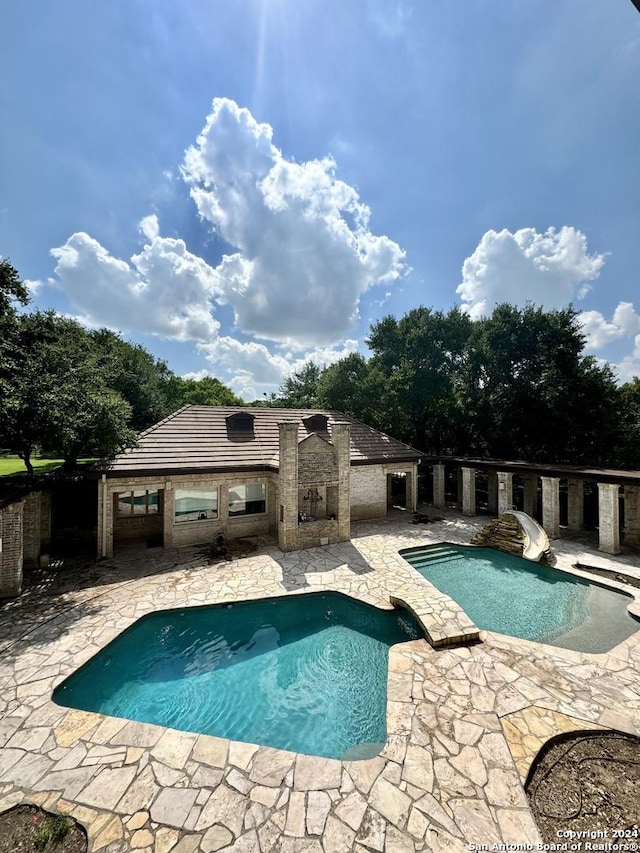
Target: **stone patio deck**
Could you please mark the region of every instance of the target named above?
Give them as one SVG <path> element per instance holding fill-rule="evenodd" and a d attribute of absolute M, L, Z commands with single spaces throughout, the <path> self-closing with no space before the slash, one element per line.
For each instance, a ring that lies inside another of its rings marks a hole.
<path fill-rule="evenodd" d="M 640 734 L 640 633 L 605 655 L 587 655 L 480 631 L 481 643 L 437 650 L 422 639 L 395 646 L 390 651 L 388 687 L 388 739 L 382 755 L 367 761 L 335 761 L 61 708 L 50 700 L 53 688 L 135 620 L 153 610 L 334 589 L 388 610 L 391 597 L 423 604 L 422 619 L 450 634 L 470 622 L 450 600 L 436 592 L 397 554 L 400 548 L 443 541 L 467 543 L 482 521 L 447 512 L 444 522 L 412 526 L 407 519 L 353 524 L 353 542 L 284 555 L 274 547 L 233 562 L 207 566 L 197 550 L 134 553 L 85 569 L 68 580 L 66 591 L 35 593 L 0 609 L 0 812 L 23 800 L 71 814 L 87 828 L 91 851 L 169 853 L 221 850 L 296 853 L 465 851 L 470 843 L 537 843 L 540 839 L 521 784 L 536 753 L 548 738 L 571 729 L 613 728 Z M 622 571 L 640 578 L 640 559 L 607 558 L 573 540 L 552 542 L 562 569 L 576 562 Z"/>

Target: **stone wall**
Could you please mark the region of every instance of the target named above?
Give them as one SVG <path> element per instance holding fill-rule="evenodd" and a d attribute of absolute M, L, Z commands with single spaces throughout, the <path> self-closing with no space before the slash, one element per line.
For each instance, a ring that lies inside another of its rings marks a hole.
<path fill-rule="evenodd" d="M 325 483 L 338 480 L 337 460 L 334 447 L 317 435 L 312 435 L 298 444 L 298 481 L 303 484 Z"/>
<path fill-rule="evenodd" d="M 380 464 L 376 465 L 351 467 L 351 519 L 356 520 L 383 517 L 387 515 L 387 474 L 385 465 Z"/>
<path fill-rule="evenodd" d="M 324 519 L 311 522 L 304 522 L 298 525 L 298 536 L 297 534 L 298 548 L 302 549 L 316 546 L 320 544 L 333 544 L 339 541 L 338 521 L 334 520 Z M 326 538 L 327 542 L 323 542 Z"/>
<path fill-rule="evenodd" d="M 118 547 L 136 543 L 143 544 L 149 538 L 162 536 L 164 548 L 212 543 L 221 531 L 227 539 L 274 532 L 276 523 L 276 474 L 256 472 L 244 474 L 231 473 L 222 475 L 201 474 L 184 476 L 177 475 L 160 479 L 151 477 L 107 479 L 99 484 L 98 518 L 98 557 L 110 557 Z M 175 489 L 191 489 L 218 488 L 218 519 L 213 519 L 175 522 Z M 266 512 L 260 514 L 230 518 L 228 512 L 228 489 L 235 485 L 247 485 L 255 483 L 266 483 Z M 116 495 L 121 492 L 143 489 L 160 492 L 161 498 L 160 513 L 142 516 L 117 517 Z M 106 499 L 106 513 L 103 506 Z"/>
<path fill-rule="evenodd" d="M 21 591 L 23 568 L 23 516 L 24 502 L 20 499 L 0 509 L 0 598 L 17 596 Z"/>

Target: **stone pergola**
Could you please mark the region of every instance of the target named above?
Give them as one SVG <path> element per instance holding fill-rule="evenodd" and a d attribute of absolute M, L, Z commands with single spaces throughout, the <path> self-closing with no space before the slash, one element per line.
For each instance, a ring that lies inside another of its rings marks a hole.
<path fill-rule="evenodd" d="M 588 481 L 598 485 L 599 550 L 614 555 L 620 553 L 621 537 L 619 503 L 621 494 L 624 500 L 624 544 L 633 548 L 640 548 L 640 471 L 633 471 L 564 465 L 547 465 L 517 461 L 440 456 L 425 459 L 433 467 L 433 507 L 445 507 L 445 465 L 456 467 L 458 471 L 458 499 L 464 515 L 476 516 L 476 472 L 486 472 L 488 483 L 488 510 L 498 515 L 513 507 L 513 474 L 521 474 L 523 482 L 523 511 L 535 516 L 539 481 L 541 481 L 542 505 L 542 525 L 550 538 L 558 538 L 560 534 L 560 480 L 566 480 L 568 497 L 567 528 L 576 532 L 584 528 L 584 484 Z"/>

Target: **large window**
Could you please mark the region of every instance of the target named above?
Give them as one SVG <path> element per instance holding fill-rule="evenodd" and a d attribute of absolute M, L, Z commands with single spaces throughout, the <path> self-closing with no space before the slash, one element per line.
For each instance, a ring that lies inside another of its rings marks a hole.
<path fill-rule="evenodd" d="M 256 514 L 260 514 L 266 511 L 266 484 L 250 484 L 248 485 L 235 485 L 230 487 L 229 492 L 229 517 L 235 517 Z"/>
<path fill-rule="evenodd" d="M 159 511 L 159 495 L 157 491 L 141 490 L 133 490 L 118 494 L 117 512 L 118 516 L 127 516 L 157 514 Z"/>
<path fill-rule="evenodd" d="M 175 509 L 174 516 L 176 524 L 180 522 L 209 520 L 218 518 L 218 489 L 209 487 L 200 489 L 175 489 Z"/>

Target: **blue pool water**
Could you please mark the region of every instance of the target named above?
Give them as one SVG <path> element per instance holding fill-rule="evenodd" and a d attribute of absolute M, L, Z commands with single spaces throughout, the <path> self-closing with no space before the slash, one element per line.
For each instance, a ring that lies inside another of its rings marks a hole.
<path fill-rule="evenodd" d="M 640 623 L 627 612 L 627 606 L 633 599 L 623 593 L 542 565 L 489 548 L 445 544 L 408 549 L 399 552 L 427 580 L 458 603 L 479 628 L 575 650 L 593 653 L 605 653 L 640 629 Z"/>
<path fill-rule="evenodd" d="M 52 698 L 60 705 L 191 731 L 332 758 L 370 758 L 379 753 L 386 739 L 386 711 L 389 646 L 423 636 L 412 616 L 404 611 L 382 611 L 336 593 L 313 593 L 282 598 L 158 612 L 140 619 L 56 689 Z"/>

